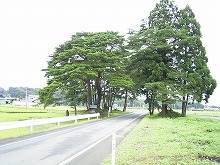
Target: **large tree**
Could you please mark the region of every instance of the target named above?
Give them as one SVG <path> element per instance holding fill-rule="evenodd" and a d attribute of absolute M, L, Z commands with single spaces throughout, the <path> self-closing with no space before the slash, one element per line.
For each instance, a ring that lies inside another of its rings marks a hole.
<path fill-rule="evenodd" d="M 189 96 L 198 101 L 206 100 L 207 101 L 216 86 L 216 81 L 213 79 L 207 66 L 207 62 L 208 60 L 205 54 L 205 49 L 202 44 L 201 39 L 200 25 L 198 24 L 192 11 L 188 6 L 184 9 L 179 11 L 177 7 L 172 1 L 166 0 L 161 0 L 151 12 L 147 20 L 144 20 L 139 31 L 131 34 L 129 46 L 130 45 L 133 52 L 132 74 L 134 80 L 137 85 L 138 91 L 146 96 L 146 101 L 149 105 L 150 114 L 152 114 L 155 106 L 160 102 L 161 102 L 162 115 L 165 116 L 168 111 L 168 104 L 175 103 L 175 101 L 182 101 L 182 116 L 186 116 L 186 109 Z"/>
<path fill-rule="evenodd" d="M 176 67 L 179 72 L 179 74 L 176 80 L 178 81 L 180 89 L 180 93 L 182 97 L 182 116 L 186 116 L 186 111 L 187 105 L 189 101 L 189 97 L 191 97 L 199 102 L 204 100 L 208 103 L 208 99 L 213 92 L 216 86 L 216 81 L 212 77 L 210 73 L 209 69 L 207 65 L 208 59 L 206 56 L 206 52 L 201 40 L 202 35 L 200 29 L 200 25 L 196 20 L 195 15 L 189 6 L 187 5 L 184 9 L 180 10 L 178 18 L 178 22 L 176 25 L 177 37 L 176 35 L 175 40 L 173 54 L 176 60 Z"/>
<path fill-rule="evenodd" d="M 147 21 L 143 22 L 139 31 L 134 35 L 130 39 L 130 46 L 132 46 L 134 51 L 133 56 L 135 67 L 136 72 L 134 73 L 136 81 L 142 89 L 141 91 L 146 95 L 147 101 L 149 104 L 149 109 L 159 101 L 162 103 L 162 113 L 165 117 L 168 109 L 168 104 L 173 103 L 177 95 L 176 87 L 173 81 L 175 79 L 174 76 L 178 73 L 174 66 L 174 60 L 172 55 L 173 43 L 173 38 L 175 34 L 174 23 L 176 22 L 177 12 L 178 12 L 177 8 L 173 3 L 166 0 L 161 0 L 151 12 L 149 17 Z"/>
<path fill-rule="evenodd" d="M 110 87 L 115 87 L 119 88 L 122 87 L 121 84 L 116 84 L 112 82 L 116 78 L 124 78 L 121 76 L 125 74 L 124 65 L 125 58 L 128 54 L 124 47 L 124 38 L 116 32 L 107 31 L 109 32 L 100 32 L 92 33 L 84 32 L 73 35 L 71 40 L 66 42 L 57 49 L 51 57 L 51 59 L 48 63 L 48 67 L 45 71 L 48 78 L 48 89 L 51 85 L 54 89 L 54 84 L 60 84 L 57 86 L 55 85 L 58 89 L 62 90 L 66 97 L 66 98 L 71 104 L 76 105 L 75 103 L 81 101 L 86 103 L 89 110 L 90 105 L 96 105 L 99 110 L 101 107 L 101 102 L 103 102 L 103 106 L 106 99 L 106 94 L 110 94 Z M 78 100 L 74 100 L 77 96 Z M 129 85 L 125 85 L 124 88 L 125 88 Z"/>

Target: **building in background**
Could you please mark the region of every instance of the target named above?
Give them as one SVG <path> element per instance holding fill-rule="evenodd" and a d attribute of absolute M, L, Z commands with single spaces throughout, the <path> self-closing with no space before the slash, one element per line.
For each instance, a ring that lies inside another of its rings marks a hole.
<path fill-rule="evenodd" d="M 38 100 L 39 96 L 37 95 L 30 95 L 26 98 L 28 99 L 22 99 L 18 101 L 19 100 L 14 100 L 12 103 L 12 105 L 17 106 L 37 106 L 39 103 L 39 98 Z"/>

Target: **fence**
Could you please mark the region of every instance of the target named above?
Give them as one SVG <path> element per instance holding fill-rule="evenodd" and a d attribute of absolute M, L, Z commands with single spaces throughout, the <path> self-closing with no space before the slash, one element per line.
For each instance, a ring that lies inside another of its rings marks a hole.
<path fill-rule="evenodd" d="M 56 123 L 58 124 L 58 128 L 59 127 L 61 122 L 72 121 L 74 120 L 76 122 L 80 119 L 86 119 L 90 120 L 90 118 L 92 118 L 96 117 L 98 120 L 98 118 L 100 115 L 100 113 L 96 113 L 94 114 L 80 115 L 74 116 L 60 117 L 54 118 L 38 119 L 28 120 L 20 121 L 6 122 L 0 123 L 0 130 L 4 130 L 17 128 L 26 127 L 30 127 L 30 132 L 34 131 L 33 130 L 33 126 L 49 124 Z"/>

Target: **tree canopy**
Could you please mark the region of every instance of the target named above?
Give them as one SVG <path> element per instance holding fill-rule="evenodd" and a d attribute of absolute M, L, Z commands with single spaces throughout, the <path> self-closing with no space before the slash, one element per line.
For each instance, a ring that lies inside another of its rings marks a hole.
<path fill-rule="evenodd" d="M 48 67 L 45 71 L 48 78 L 48 87 L 44 88 L 41 92 L 49 95 L 44 95 L 45 98 L 41 97 L 43 101 L 47 101 L 47 97 L 51 98 L 52 94 L 57 90 L 61 90 L 64 95 L 68 99 L 69 103 L 75 105 L 80 102 L 86 103 L 88 110 L 91 105 L 97 105 L 98 110 L 99 108 L 106 103 L 110 106 L 112 105 L 112 99 L 119 91 L 119 89 L 128 88 L 132 86 L 132 80 L 125 73 L 126 58 L 129 54 L 124 47 L 124 37 L 115 32 L 108 31 L 106 32 L 99 32 L 93 33 L 87 32 L 77 33 L 72 36 L 71 40 L 66 42 L 62 45 L 59 46 L 51 57 L 51 59 L 48 63 Z M 55 99 L 50 100 L 49 102 Z"/>
<path fill-rule="evenodd" d="M 211 75 L 207 64 L 208 60 L 205 49 L 201 40 L 202 35 L 200 30 L 200 26 L 196 19 L 192 10 L 188 5 L 180 11 L 173 1 L 165 0 L 161 0 L 150 13 L 149 17 L 143 20 L 138 31 L 130 31 L 128 41 L 118 33 L 110 31 L 104 32 L 79 32 L 72 36 L 70 40 L 59 46 L 51 56 L 47 69 L 44 70 L 48 79 L 48 86 L 40 91 L 40 99 L 46 106 L 59 100 L 55 96 L 55 92 L 59 91 L 63 94 L 69 105 L 76 107 L 79 103 L 86 104 L 88 109 L 93 105 L 97 105 L 97 109 L 102 109 L 106 106 L 112 108 L 115 98 L 125 98 L 125 103 L 124 110 L 126 110 L 127 99 L 129 95 L 137 96 L 144 95 L 149 106 L 150 113 L 153 114 L 155 107 L 162 109 L 163 116 L 165 116 L 169 109 L 169 105 L 178 101 L 182 101 L 182 115 L 186 116 L 186 108 L 190 98 L 199 102 L 203 100 L 207 102 L 216 87 L 216 82 Z"/>
<path fill-rule="evenodd" d="M 186 108 L 189 97 L 190 96 L 194 99 L 200 102 L 204 100 L 207 102 L 210 95 L 216 87 L 216 81 L 213 79 L 207 66 L 208 58 L 207 60 L 205 49 L 202 44 L 200 26 L 198 22 L 196 21 L 195 16 L 189 6 L 186 6 L 183 10 L 178 10 L 178 8 L 173 1 L 165 0 L 161 0 L 151 12 L 147 20 L 144 21 L 138 32 L 132 34 L 130 38 L 130 47 L 134 50 L 132 58 L 133 58 L 133 69 L 136 82 L 140 86 L 142 93 L 146 94 L 147 102 L 149 105 L 150 112 L 154 106 L 161 102 L 163 115 L 164 117 L 167 112 L 168 104 L 178 101 L 182 101 L 182 115 L 185 116 Z M 137 76 L 143 78 L 142 81 L 137 80 Z"/>

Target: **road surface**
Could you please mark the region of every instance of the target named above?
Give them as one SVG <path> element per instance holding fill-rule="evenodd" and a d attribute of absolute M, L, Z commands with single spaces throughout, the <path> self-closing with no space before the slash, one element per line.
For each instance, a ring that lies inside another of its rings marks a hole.
<path fill-rule="evenodd" d="M 108 154 L 105 147 L 109 148 L 109 140 L 113 132 L 117 132 L 119 134 L 131 126 L 130 125 L 141 118 L 146 115 L 146 111 L 139 111 L 134 113 L 125 115 L 111 119 L 94 122 L 79 126 L 74 126 L 69 128 L 48 133 L 38 136 L 7 143 L 0 143 L 0 164 L 3 165 L 53 165 L 57 164 L 61 165 L 70 164 L 99 164 L 98 162 L 103 159 L 97 151 Z M 103 142 L 107 140 L 106 144 Z M 94 163 L 90 162 L 94 160 Z"/>

